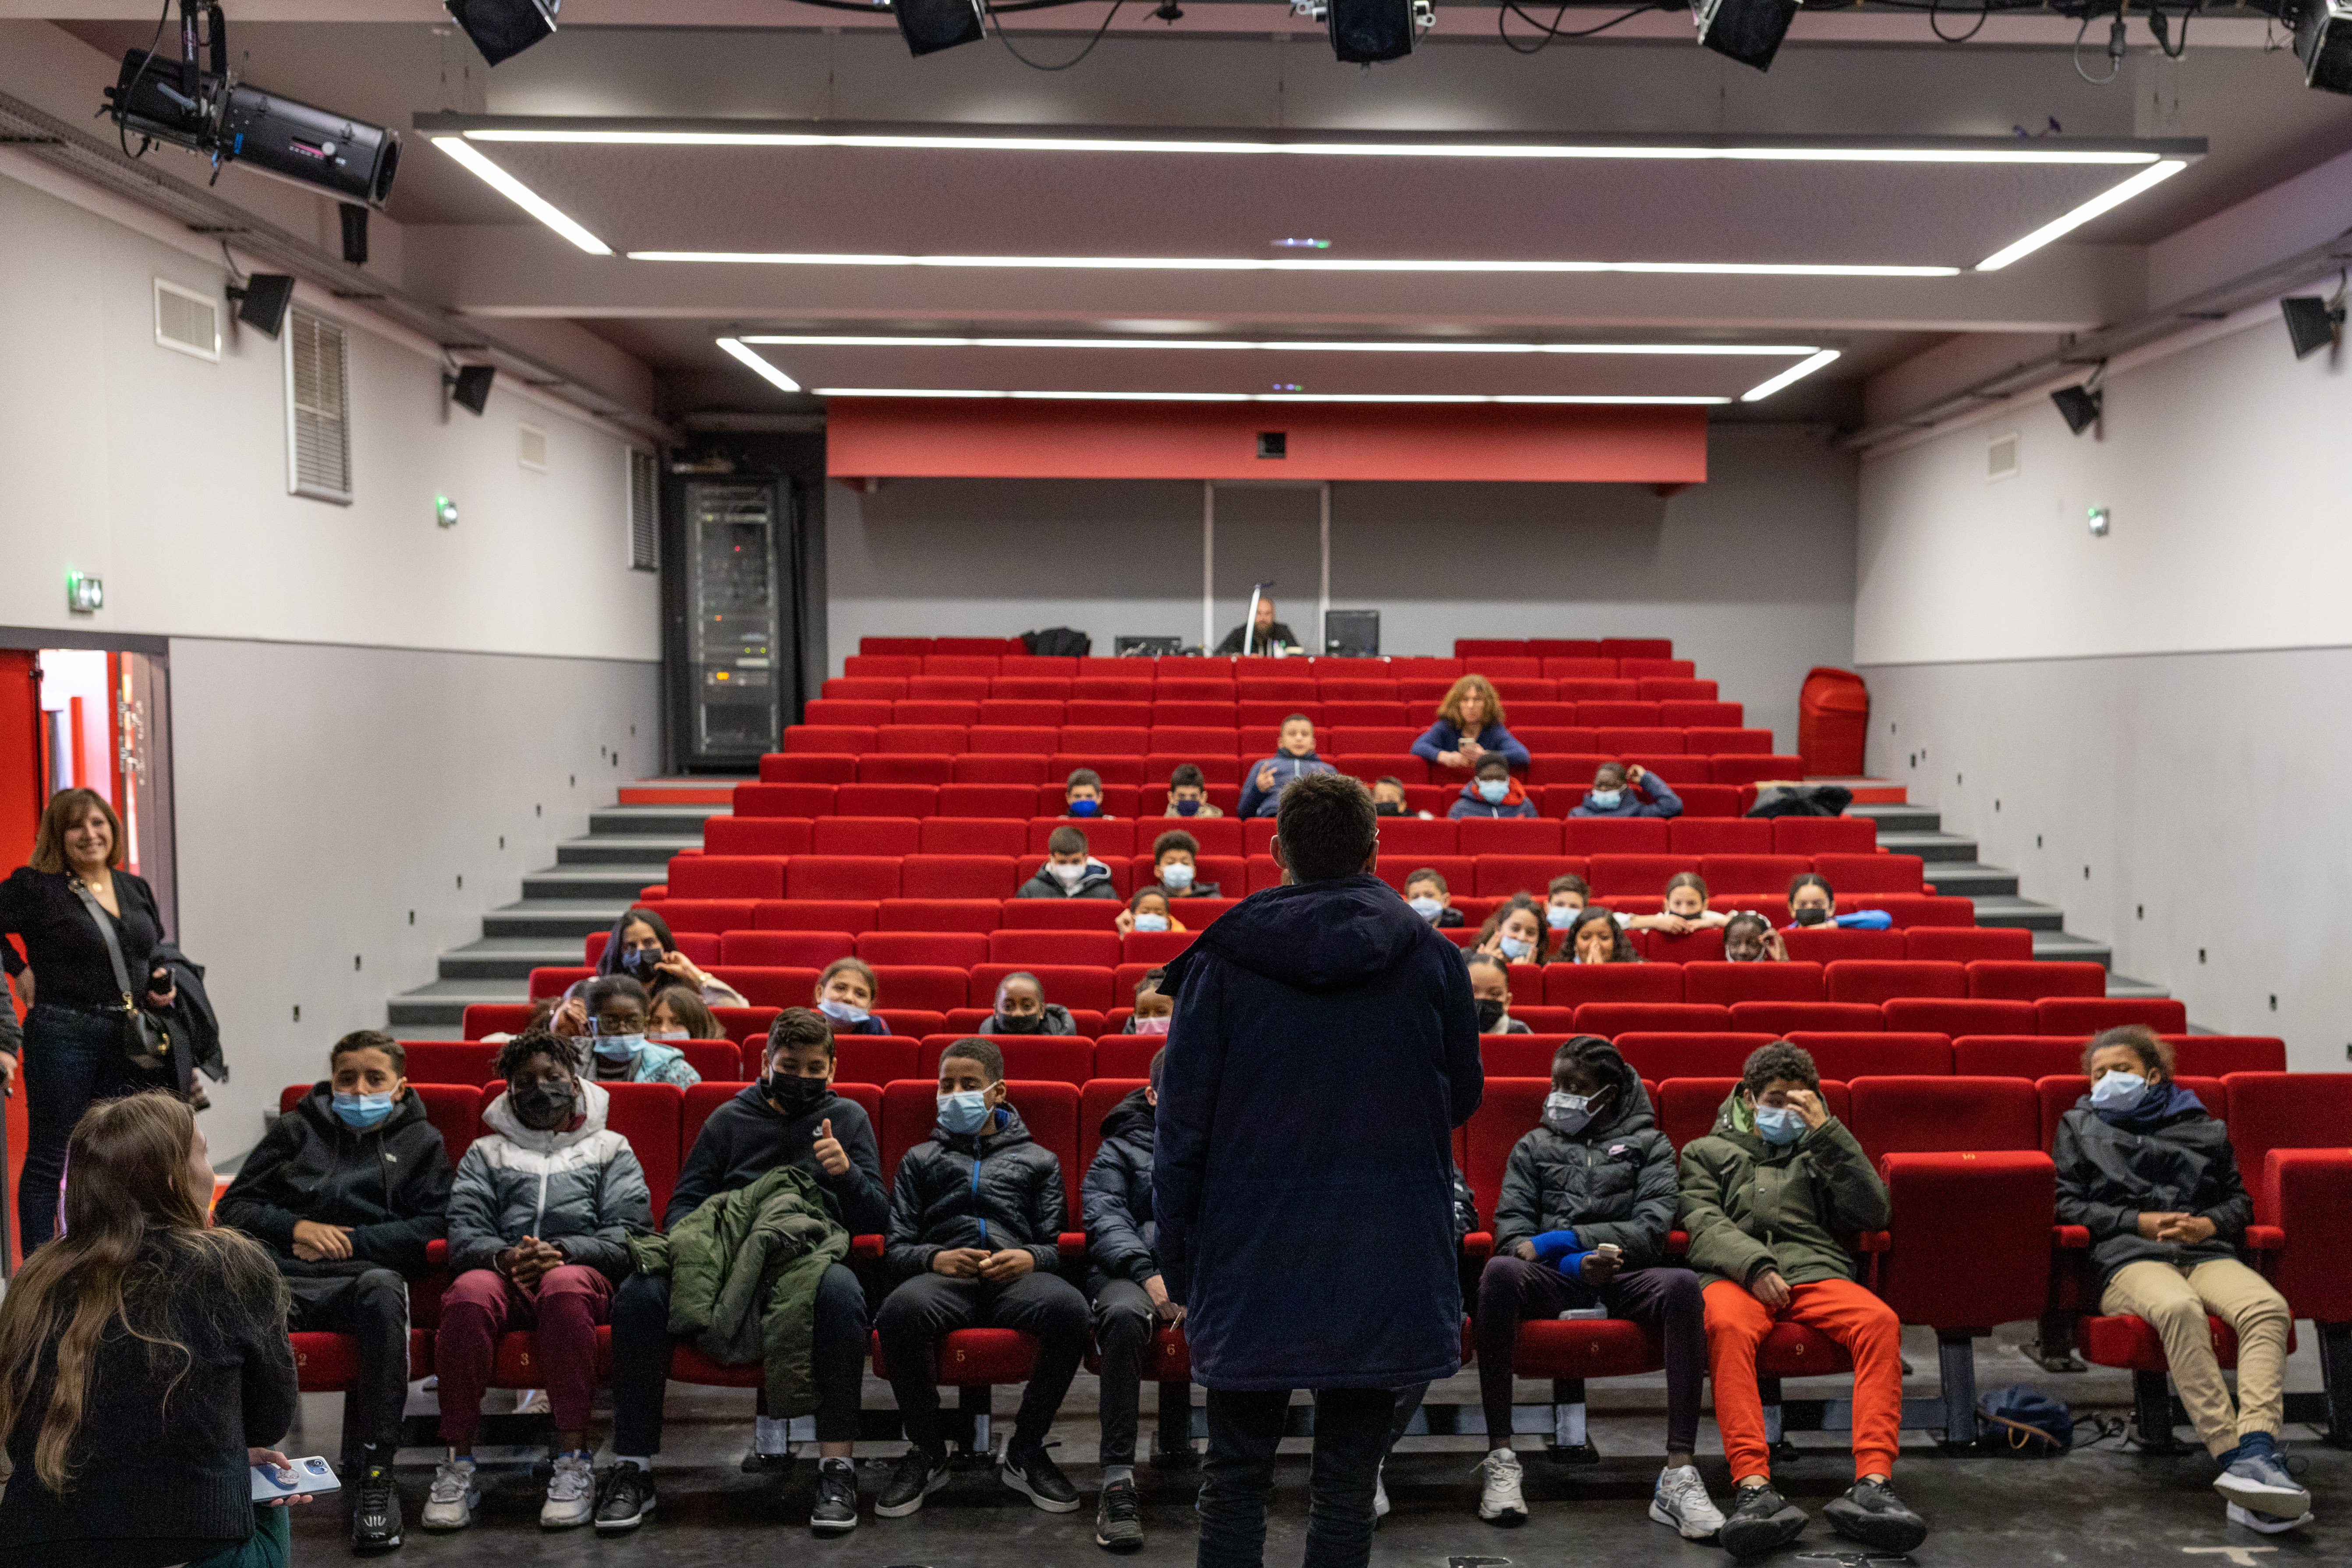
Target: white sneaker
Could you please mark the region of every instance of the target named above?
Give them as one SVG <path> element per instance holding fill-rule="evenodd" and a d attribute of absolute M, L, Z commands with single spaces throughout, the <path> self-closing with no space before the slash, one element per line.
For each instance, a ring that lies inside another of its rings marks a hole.
<path fill-rule="evenodd" d="M 1715 1537 L 1726 1522 L 1723 1515 L 1714 1504 L 1695 1465 L 1663 1469 L 1656 1483 L 1648 1515 L 1654 1522 L 1673 1526 L 1685 1540 L 1704 1540 Z"/>
<path fill-rule="evenodd" d="M 448 1457 L 437 1468 L 420 1521 L 425 1529 L 453 1531 L 468 1527 L 480 1498 L 476 1478 L 476 1461 L 470 1457 Z"/>
<path fill-rule="evenodd" d="M 1385 1459 L 1376 1470 L 1373 1512 L 1376 1524 L 1389 1513 L 1391 1506 L 1384 1484 L 1384 1474 Z"/>
<path fill-rule="evenodd" d="M 2296 1529 L 2312 1521 L 2315 1516 L 2312 1511 L 2307 1510 L 2294 1519 L 2260 1512 L 2232 1502 L 2226 1505 L 2225 1513 L 2228 1522 L 2267 1534 L 2275 1534 Z"/>
<path fill-rule="evenodd" d="M 1522 1489 L 1522 1469 L 1514 1451 L 1505 1448 L 1493 1450 L 1482 1462 L 1483 1488 L 1478 1511 L 1482 1520 L 1500 1523 L 1519 1523 L 1528 1517 Z"/>
<path fill-rule="evenodd" d="M 562 1529 L 575 1527 L 591 1521 L 594 1507 L 594 1478 L 591 1455 L 584 1452 L 572 1452 L 557 1456 L 540 1518 L 541 1529 Z"/>

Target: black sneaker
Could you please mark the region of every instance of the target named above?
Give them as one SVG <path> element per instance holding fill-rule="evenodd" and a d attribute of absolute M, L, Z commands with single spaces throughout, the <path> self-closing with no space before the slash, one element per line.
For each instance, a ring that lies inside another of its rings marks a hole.
<path fill-rule="evenodd" d="M 354 1489 L 351 1520 L 351 1545 L 357 1553 L 394 1550 L 402 1544 L 404 1522 L 400 1500 L 390 1466 L 383 1463 L 367 1463 Z"/>
<path fill-rule="evenodd" d="M 1902 1502 L 1887 1482 L 1859 1479 L 1844 1495 L 1825 1505 L 1824 1515 L 1836 1531 L 1874 1550 L 1893 1553 L 1907 1553 L 1921 1543 L 1928 1532 L 1924 1520 Z"/>
<path fill-rule="evenodd" d="M 1790 1503 L 1769 1484 L 1742 1487 L 1717 1536 L 1719 1544 L 1734 1558 L 1743 1560 L 1758 1557 L 1794 1541 L 1802 1531 L 1809 1519 L 1802 1510 Z"/>
<path fill-rule="evenodd" d="M 1144 1533 L 1140 1521 L 1139 1499 L 1134 1482 L 1130 1479 L 1104 1485 L 1098 1502 L 1096 1539 L 1097 1545 L 1110 1552 L 1124 1553 L 1139 1550 L 1144 1543 Z"/>
<path fill-rule="evenodd" d="M 819 1461 L 814 1500 L 809 1521 L 812 1531 L 821 1536 L 841 1535 L 856 1529 L 857 1522 L 857 1486 L 854 1464 L 850 1460 L 825 1458 Z"/>
<path fill-rule="evenodd" d="M 1080 1507 L 1079 1494 L 1041 1447 L 1030 1450 L 1008 1447 L 999 1473 L 1005 1485 L 1029 1497 L 1036 1509 L 1055 1514 L 1075 1511 Z"/>
<path fill-rule="evenodd" d="M 946 1486 L 950 1476 L 944 1454 L 933 1455 L 918 1445 L 910 1446 L 895 1468 L 890 1479 L 877 1499 L 875 1510 L 877 1518 L 901 1518 L 919 1511 L 927 1495 Z"/>
<path fill-rule="evenodd" d="M 595 1530 L 600 1533 L 618 1533 L 635 1530 L 656 1510 L 656 1498 L 652 1474 L 631 1462 L 616 1461 L 607 1471 L 598 1490 L 593 1517 Z"/>

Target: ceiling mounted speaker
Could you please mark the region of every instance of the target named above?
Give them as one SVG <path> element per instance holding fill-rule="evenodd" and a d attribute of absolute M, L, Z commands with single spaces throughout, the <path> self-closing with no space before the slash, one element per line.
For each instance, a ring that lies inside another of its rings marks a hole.
<path fill-rule="evenodd" d="M 2099 419 L 2103 411 L 2104 395 L 2102 389 L 2087 385 L 2076 385 L 2057 390 L 2051 394 L 2052 399 L 2072 433 L 2078 437 Z"/>
<path fill-rule="evenodd" d="M 2305 0 L 2292 14 L 2294 52 L 2306 69 L 2306 86 L 2341 94 L 2352 92 L 2352 5 L 2344 0 Z"/>
<path fill-rule="evenodd" d="M 912 56 L 918 57 L 979 41 L 984 37 L 982 15 L 977 0 L 893 0 L 894 16 Z"/>
<path fill-rule="evenodd" d="M 1398 58 L 1412 53 L 1414 40 L 1414 18 L 1412 0 L 1329 0 L 1328 10 L 1328 33 L 1336 58 L 1342 62 L 1369 64 Z"/>
<path fill-rule="evenodd" d="M 279 335 L 296 281 L 291 275 L 257 273 L 247 276 L 241 285 L 232 284 L 227 290 L 227 297 L 237 304 L 237 320 L 274 340 Z"/>
<path fill-rule="evenodd" d="M 543 40 L 556 32 L 556 19 L 562 0 L 445 0 L 446 9 L 492 67 Z"/>
<path fill-rule="evenodd" d="M 454 373 L 445 372 L 443 380 L 453 402 L 479 416 L 484 412 L 496 374 L 495 366 L 482 364 L 468 364 L 457 368 Z"/>
<path fill-rule="evenodd" d="M 1703 0 L 1696 16 L 1697 37 L 1703 47 L 1760 70 L 1769 69 L 1799 7 L 1796 0 Z"/>
<path fill-rule="evenodd" d="M 2334 346 L 2347 313 L 2340 301 L 2333 302 L 2317 296 L 2285 297 L 2280 303 L 2296 358 L 2301 359 L 2320 349 Z"/>

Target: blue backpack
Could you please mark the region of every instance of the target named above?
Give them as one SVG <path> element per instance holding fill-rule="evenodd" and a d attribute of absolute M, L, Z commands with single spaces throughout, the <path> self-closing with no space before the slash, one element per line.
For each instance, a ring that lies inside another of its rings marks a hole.
<path fill-rule="evenodd" d="M 1995 1429 L 1986 1435 L 1987 1447 L 2020 1458 L 2051 1458 L 2067 1452 L 2073 1445 L 2075 1422 L 2067 1405 L 2030 1385 L 2013 1384 L 1994 1391 L 1979 1400 L 1979 1418 Z"/>

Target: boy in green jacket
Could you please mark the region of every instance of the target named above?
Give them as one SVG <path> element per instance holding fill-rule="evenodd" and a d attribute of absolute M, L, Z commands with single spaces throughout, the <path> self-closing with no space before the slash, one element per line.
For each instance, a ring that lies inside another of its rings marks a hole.
<path fill-rule="evenodd" d="M 1887 1193 L 1853 1135 L 1827 1112 L 1810 1054 L 1784 1040 L 1754 1051 L 1709 1134 L 1683 1147 L 1679 1168 L 1683 1223 L 1689 1235 L 1688 1263 L 1702 1279 L 1717 1418 L 1738 1493 L 1718 1540 L 1736 1559 L 1757 1556 L 1796 1539 L 1808 1517 L 1773 1489 L 1756 1366 L 1757 1349 L 1779 1321 L 1804 1323 L 1846 1347 L 1853 1363 L 1853 1488 L 1824 1509 L 1834 1529 L 1878 1552 L 1906 1553 L 1925 1540 L 1927 1526 L 1893 1491 L 1888 1478 L 1898 1445 L 1902 1399 L 1899 1322 L 1891 1309 L 1858 1283 L 1843 1234 L 1883 1227 L 1889 1216 Z"/>

